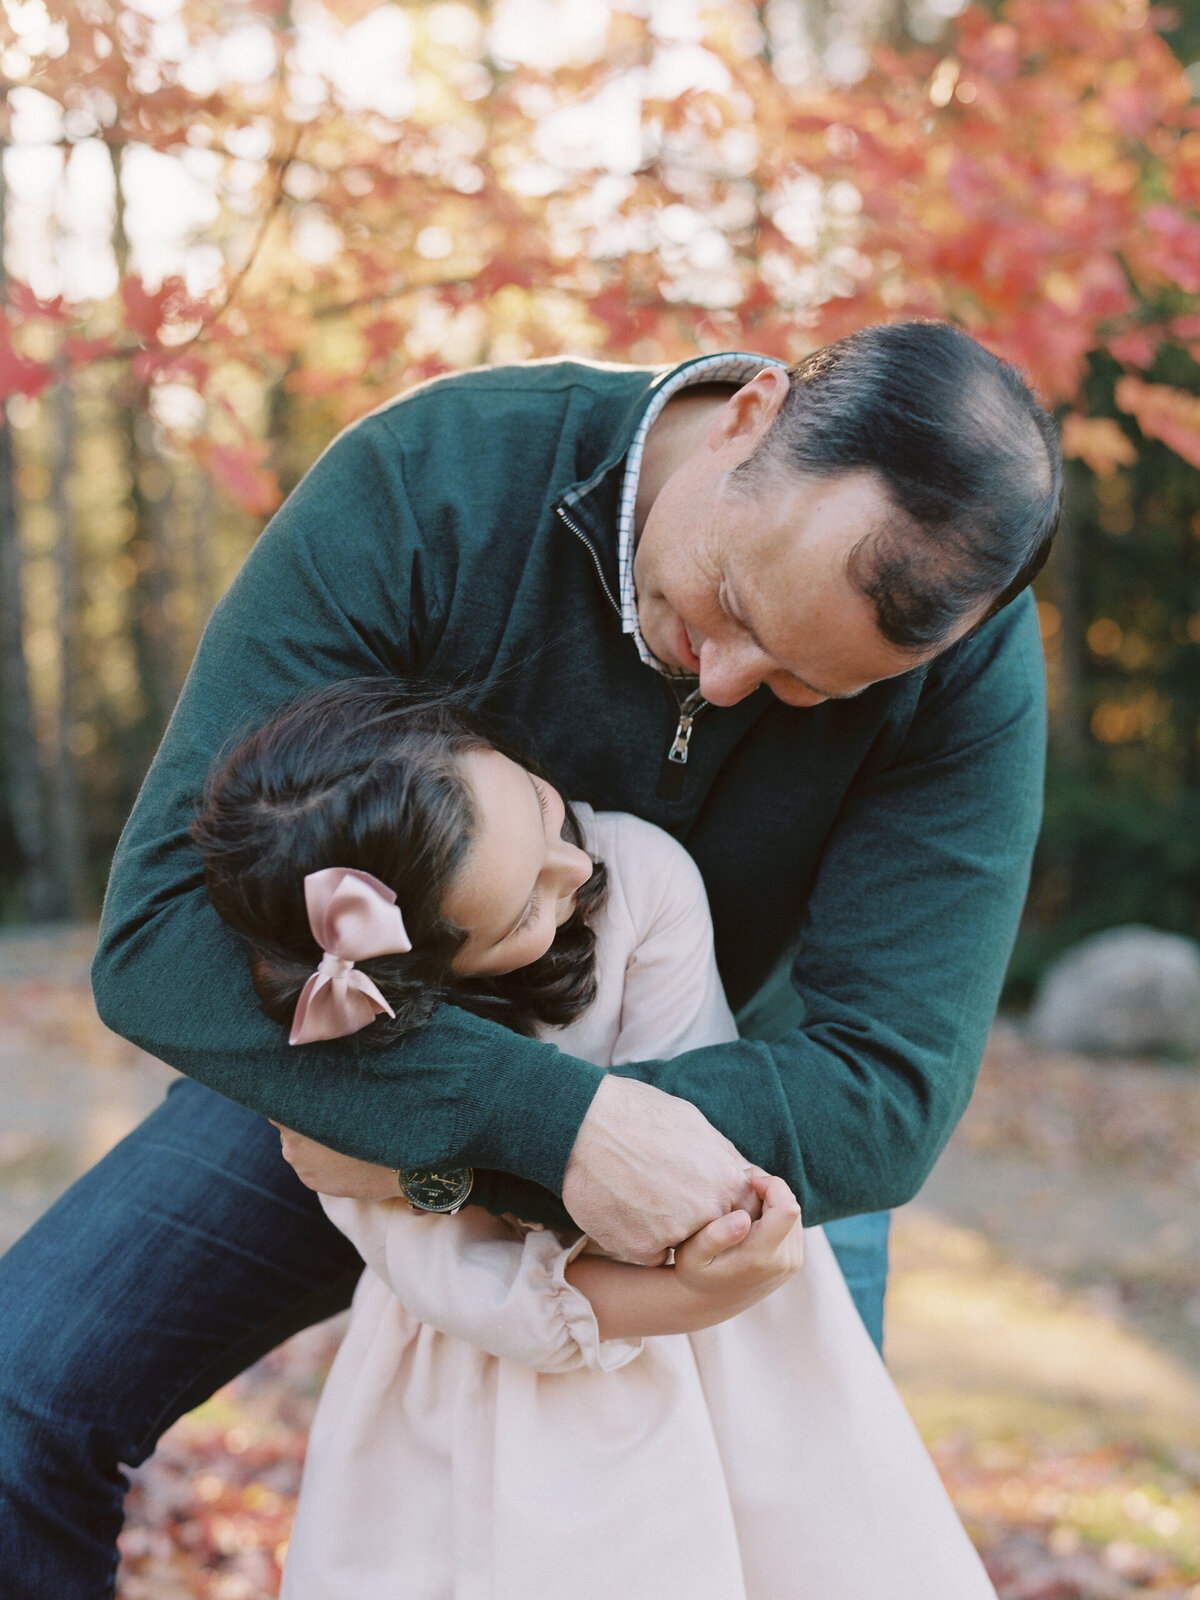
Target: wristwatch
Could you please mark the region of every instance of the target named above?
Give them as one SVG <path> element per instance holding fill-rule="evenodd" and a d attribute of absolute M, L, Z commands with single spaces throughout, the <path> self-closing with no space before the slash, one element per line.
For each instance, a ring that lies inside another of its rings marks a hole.
<path fill-rule="evenodd" d="M 398 1169 L 397 1176 L 400 1193 L 414 1209 L 434 1213 L 454 1214 L 464 1205 L 473 1187 L 473 1168 L 440 1168 Z"/>

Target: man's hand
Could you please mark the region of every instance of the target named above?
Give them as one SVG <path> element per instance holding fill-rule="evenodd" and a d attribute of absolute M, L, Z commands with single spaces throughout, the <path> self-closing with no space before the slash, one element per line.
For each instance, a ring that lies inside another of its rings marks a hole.
<path fill-rule="evenodd" d="M 618 1259 L 645 1265 L 661 1265 L 668 1249 L 726 1213 L 740 1208 L 756 1219 L 761 1203 L 747 1175 L 747 1162 L 693 1105 L 648 1085 L 609 1074 L 601 1083 L 577 1136 L 563 1181 L 563 1203 L 579 1227 Z"/>
<path fill-rule="evenodd" d="M 394 1199 L 399 1197 L 398 1178 L 395 1170 L 341 1154 L 275 1122 L 280 1133 L 282 1154 L 305 1186 L 327 1195 L 366 1200 Z"/>

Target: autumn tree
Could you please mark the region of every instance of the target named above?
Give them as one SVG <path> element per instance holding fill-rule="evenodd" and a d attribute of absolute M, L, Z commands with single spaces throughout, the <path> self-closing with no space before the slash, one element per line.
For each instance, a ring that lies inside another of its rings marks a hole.
<path fill-rule="evenodd" d="M 107 256 L 74 282 L 10 238 L 11 277 L 0 335 L 0 384 L 37 413 L 25 436 L 36 455 L 52 382 L 69 371 L 83 409 L 118 421 L 126 439 L 122 639 L 141 693 L 105 694 L 99 673 L 85 718 L 99 729 L 92 767 L 137 724 L 156 735 L 164 712 L 144 640 L 157 628 L 185 658 L 204 615 L 195 574 L 214 588 L 288 486 L 337 427 L 400 388 L 456 366 L 570 352 L 651 363 L 730 346 L 791 358 L 862 323 L 918 315 L 951 318 L 1023 368 L 1059 414 L 1075 480 L 1061 568 L 1048 577 L 1043 606 L 1061 746 L 1074 784 L 1094 796 L 1112 792 L 1119 755 L 1155 788 L 1169 835 L 1194 762 L 1199 707 L 1183 686 L 1183 661 L 1200 625 L 1194 531 L 1176 515 L 1200 468 L 1196 359 L 1200 346 L 1200 124 L 1185 73 L 1140 0 L 1023 0 L 966 10 L 932 45 L 905 40 L 894 8 L 878 9 L 885 39 L 865 73 L 796 40 L 798 7 L 731 2 L 689 18 L 677 7 L 377 4 L 370 0 L 184 0 L 154 13 L 117 0 L 21 1 L 6 52 L 15 146 L 53 151 L 61 179 L 102 153 L 114 173 Z M 158 181 L 193 193 L 196 211 L 172 250 L 155 252 L 134 226 L 137 192 Z M 1141 587 L 1158 598 L 1119 618 L 1092 566 L 1121 567 L 1097 538 L 1125 539 Z M 1081 915 L 1079 863 L 1048 866 L 1037 915 Z M 1173 921 L 1200 929 L 1200 868 L 1186 867 Z M 1150 481 L 1176 485 L 1152 518 L 1140 498 Z M 96 620 L 80 659 L 94 661 L 110 641 Z"/>

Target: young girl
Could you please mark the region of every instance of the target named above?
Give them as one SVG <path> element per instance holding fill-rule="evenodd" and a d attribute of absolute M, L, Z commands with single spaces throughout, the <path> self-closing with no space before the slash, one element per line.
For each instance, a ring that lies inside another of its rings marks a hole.
<path fill-rule="evenodd" d="M 821 1230 L 802 1231 L 787 1185 L 755 1171 L 762 1216 L 726 1215 L 677 1248 L 673 1266 L 634 1268 L 589 1252 L 586 1243 L 468 1207 L 450 1216 L 413 1211 L 404 1201 L 324 1203 L 368 1263 L 315 1419 L 282 1592 L 295 1600 L 885 1600 L 994 1600 L 994 1592 L 860 1321 Z M 302 1073 L 306 1040 L 353 1036 L 369 1072 L 371 1046 L 426 1021 L 439 1001 L 463 1006 L 608 1067 L 735 1037 L 715 966 L 704 887 L 686 851 L 659 830 L 633 817 L 568 808 L 543 776 L 495 747 L 454 694 L 365 679 L 311 695 L 241 743 L 216 770 L 195 828 L 216 909 L 247 941 L 255 984 L 267 1012 L 287 1028 Z"/>

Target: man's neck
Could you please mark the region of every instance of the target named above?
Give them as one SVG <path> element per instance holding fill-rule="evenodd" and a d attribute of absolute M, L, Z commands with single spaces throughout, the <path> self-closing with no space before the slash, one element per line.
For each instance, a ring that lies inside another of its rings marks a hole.
<path fill-rule="evenodd" d="M 726 384 L 699 384 L 670 399 L 652 425 L 647 436 L 640 468 L 634 518 L 635 538 L 639 537 L 650 509 L 661 488 L 687 457 L 700 448 L 705 440 L 714 417 L 728 399 L 734 388 Z"/>

